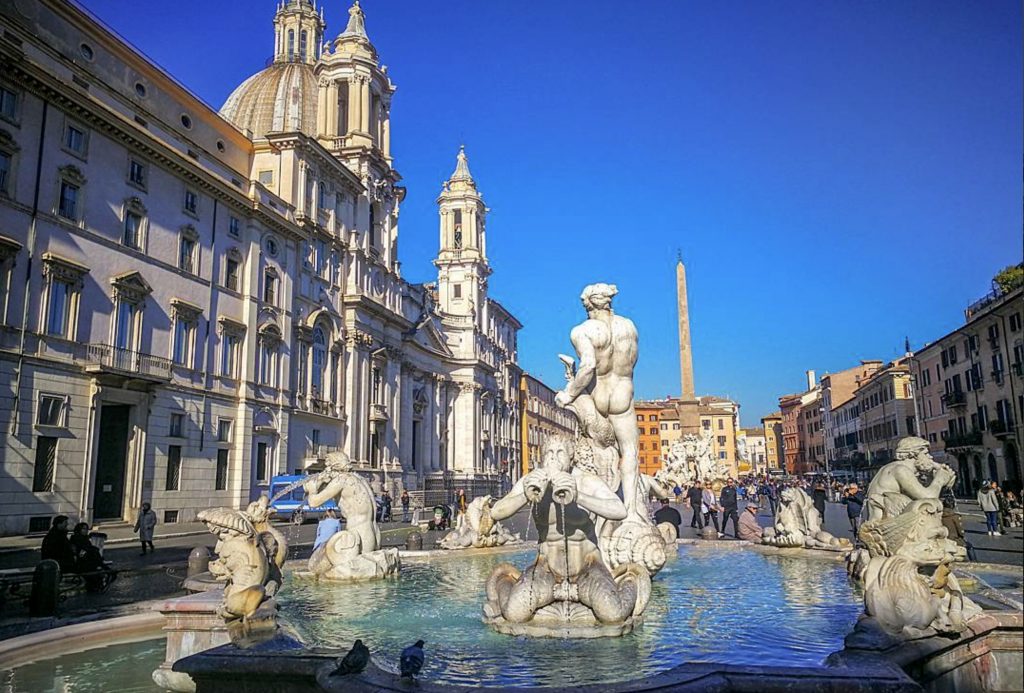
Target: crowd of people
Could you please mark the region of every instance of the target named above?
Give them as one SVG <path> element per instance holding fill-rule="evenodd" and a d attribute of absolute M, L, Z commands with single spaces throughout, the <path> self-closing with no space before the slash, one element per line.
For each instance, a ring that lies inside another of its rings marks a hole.
<path fill-rule="evenodd" d="M 89 523 L 79 522 L 69 531 L 70 518 L 64 515 L 58 515 L 51 521 L 51 527 L 43 539 L 41 550 L 41 560 L 54 560 L 60 565 L 61 574 L 82 574 L 87 591 L 96 592 L 104 590 L 116 578 L 116 574 L 104 560 L 100 549 L 91 539 L 91 529 Z"/>

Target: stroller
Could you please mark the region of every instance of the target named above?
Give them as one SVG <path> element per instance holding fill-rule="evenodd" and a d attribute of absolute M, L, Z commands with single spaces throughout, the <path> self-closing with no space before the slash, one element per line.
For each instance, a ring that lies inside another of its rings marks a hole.
<path fill-rule="evenodd" d="M 451 509 L 445 505 L 436 505 L 433 509 L 433 519 L 429 520 L 428 530 L 448 530 L 451 526 Z"/>

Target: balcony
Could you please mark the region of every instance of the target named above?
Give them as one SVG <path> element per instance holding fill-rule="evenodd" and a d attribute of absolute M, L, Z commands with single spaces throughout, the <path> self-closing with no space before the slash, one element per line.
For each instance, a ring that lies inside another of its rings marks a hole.
<path fill-rule="evenodd" d="M 1019 377 L 1024 376 L 1024 362 L 1019 361 L 1011 363 L 1011 369 L 1014 374 Z"/>
<path fill-rule="evenodd" d="M 997 438 L 1006 438 L 1014 436 L 1015 424 L 1011 422 L 1006 422 L 998 419 L 989 422 L 988 424 L 990 433 Z"/>
<path fill-rule="evenodd" d="M 387 409 L 387 405 L 373 403 L 375 404 L 371 404 L 370 415 L 370 422 L 385 422 L 389 420 Z"/>
<path fill-rule="evenodd" d="M 942 395 L 942 401 L 949 407 L 965 407 L 967 403 L 966 393 L 960 390 L 956 390 Z"/>
<path fill-rule="evenodd" d="M 120 348 L 105 344 L 86 344 L 83 360 L 85 371 L 89 373 L 124 376 L 131 376 L 136 379 L 157 382 L 168 382 L 171 378 L 173 363 L 169 360 L 132 350 Z"/>
<path fill-rule="evenodd" d="M 978 447 L 982 445 L 982 433 L 979 431 L 973 431 L 969 433 L 961 435 L 948 435 L 945 439 L 945 447 L 947 450 L 957 448 L 967 448 Z"/>

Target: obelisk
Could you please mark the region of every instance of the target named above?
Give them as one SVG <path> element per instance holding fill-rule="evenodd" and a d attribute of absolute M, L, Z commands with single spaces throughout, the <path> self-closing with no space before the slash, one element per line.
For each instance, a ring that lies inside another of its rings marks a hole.
<path fill-rule="evenodd" d="M 695 394 L 687 294 L 686 271 L 680 254 L 676 269 L 678 316 L 679 348 L 681 385 L 681 393 L 678 411 L 683 434 L 691 433 L 695 434 L 699 433 L 700 423 L 698 408 L 699 403 Z"/>

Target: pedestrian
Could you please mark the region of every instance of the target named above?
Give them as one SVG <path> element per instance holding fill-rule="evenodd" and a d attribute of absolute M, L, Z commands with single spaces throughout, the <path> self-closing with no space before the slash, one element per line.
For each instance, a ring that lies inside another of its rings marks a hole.
<path fill-rule="evenodd" d="M 738 512 L 738 494 L 734 479 L 728 477 L 726 485 L 720 492 L 719 501 L 723 511 L 721 531 L 725 534 L 730 517 L 733 522 L 734 536 L 739 539 L 738 523 L 739 519 Z"/>
<path fill-rule="evenodd" d="M 313 549 L 315 551 L 321 546 L 325 544 L 335 534 L 341 530 L 341 523 L 335 510 L 332 508 L 326 510 L 325 514 L 318 523 Z"/>
<path fill-rule="evenodd" d="M 388 490 L 384 490 L 382 497 L 382 522 L 392 522 L 392 508 L 393 500 Z"/>
<path fill-rule="evenodd" d="M 115 579 L 116 573 L 110 569 L 104 561 L 99 549 L 90 541 L 90 527 L 88 523 L 80 522 L 75 526 L 71 536 L 70 541 L 75 557 L 75 572 L 85 574 L 84 579 L 86 590 L 92 593 L 101 592 Z"/>
<path fill-rule="evenodd" d="M 699 530 L 703 529 L 702 512 L 702 493 L 701 482 L 696 479 L 687 491 L 687 499 L 690 505 L 692 512 L 691 527 Z"/>
<path fill-rule="evenodd" d="M 812 492 L 812 501 L 815 508 L 819 512 L 821 519 L 821 526 L 825 527 L 825 511 L 827 496 L 827 491 L 825 483 L 819 479 L 814 485 Z"/>
<path fill-rule="evenodd" d="M 400 499 L 403 512 L 403 522 L 410 522 L 410 503 L 411 501 L 410 496 L 407 490 L 403 489 Z"/>
<path fill-rule="evenodd" d="M 1004 524 L 1010 527 L 1019 527 L 1023 524 L 1022 519 L 1024 519 L 1024 508 L 1014 492 L 1012 491 L 1006 491 L 1004 495 L 1007 509 L 1007 516 Z"/>
<path fill-rule="evenodd" d="M 41 560 L 54 560 L 59 564 L 62 572 L 66 573 L 74 571 L 74 551 L 68 536 L 68 529 L 69 518 L 65 515 L 57 515 L 51 522 L 51 526 L 44 538 L 41 547 Z"/>
<path fill-rule="evenodd" d="M 459 516 L 465 513 L 468 505 L 464 490 L 460 488 L 457 491 L 456 503 Z"/>
<path fill-rule="evenodd" d="M 978 490 L 977 500 L 986 517 L 986 522 L 989 536 L 1002 536 L 1002 534 L 998 529 L 998 523 L 999 501 L 996 492 L 997 483 L 994 481 L 990 482 L 986 480 L 982 483 L 982 487 Z"/>
<path fill-rule="evenodd" d="M 858 484 L 854 482 L 847 487 L 845 494 L 841 497 L 841 503 L 845 504 L 851 529 L 855 542 L 857 537 L 859 529 L 861 515 L 865 500 L 863 491 L 859 490 Z"/>
<path fill-rule="evenodd" d="M 655 524 L 669 523 L 674 526 L 677 539 L 680 535 L 680 528 L 682 521 L 680 513 L 669 505 L 669 499 L 665 498 L 660 500 L 661 507 L 654 513 L 654 518 Z"/>
<path fill-rule="evenodd" d="M 702 492 L 702 501 L 701 505 L 703 513 L 703 526 L 707 526 L 710 521 L 713 525 L 718 536 L 723 536 L 719 528 L 718 519 L 718 514 L 719 506 L 712 486 L 709 482 L 704 488 Z"/>
<path fill-rule="evenodd" d="M 676 504 L 680 503 L 683 491 L 681 487 L 677 483 L 673 490 L 676 500 Z"/>
<path fill-rule="evenodd" d="M 151 508 L 151 503 L 144 502 L 140 513 L 134 526 L 134 532 L 138 533 L 142 547 L 142 551 L 140 555 L 146 555 L 147 544 L 151 553 L 155 550 L 153 542 L 154 529 L 157 523 L 157 517 L 155 512 Z"/>
<path fill-rule="evenodd" d="M 950 496 L 943 495 L 941 498 L 943 509 L 941 519 L 942 525 L 946 528 L 948 537 L 960 546 L 964 547 L 968 560 L 973 561 L 977 560 L 973 545 L 967 541 L 965 531 L 960 517 L 955 508 L 955 500 Z"/>
<path fill-rule="evenodd" d="M 757 521 L 757 516 L 759 508 L 758 504 L 752 502 L 746 504 L 746 511 L 739 517 L 738 532 L 738 538 L 744 540 L 756 543 L 760 543 L 763 535 L 763 529 Z"/>

